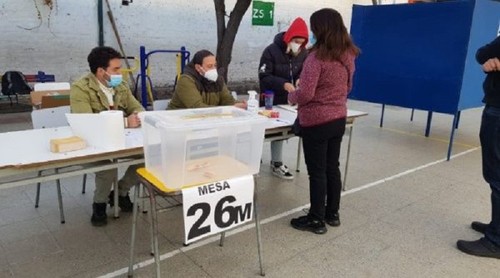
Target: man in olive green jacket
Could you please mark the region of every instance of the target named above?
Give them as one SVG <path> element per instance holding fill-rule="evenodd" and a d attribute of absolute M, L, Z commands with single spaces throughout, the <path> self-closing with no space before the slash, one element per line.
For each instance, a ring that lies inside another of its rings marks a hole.
<path fill-rule="evenodd" d="M 127 128 L 135 128 L 140 126 L 140 120 L 136 113 L 143 111 L 142 106 L 133 96 L 127 84 L 123 82 L 121 72 L 121 55 L 115 50 L 109 47 L 95 47 L 88 56 L 88 63 L 92 72 L 72 84 L 70 95 L 70 104 L 72 113 L 98 113 L 108 110 L 120 110 L 124 112 L 124 123 Z M 93 213 L 91 221 L 94 226 L 102 226 L 107 224 L 107 216 L 106 212 L 107 202 L 114 206 L 111 189 L 113 183 L 117 178 L 117 169 L 111 169 L 95 173 L 95 185 L 93 209 Z M 130 188 L 138 182 L 135 172 L 136 166 L 130 166 L 127 170 L 123 178 L 118 182 L 119 194 L 119 206 L 122 211 L 132 211 L 133 206 L 128 195 Z"/>
<path fill-rule="evenodd" d="M 198 108 L 216 106 L 234 105 L 240 108 L 246 109 L 246 102 L 235 103 L 235 99 L 231 95 L 222 77 L 218 76 L 216 60 L 215 56 L 209 50 L 199 50 L 194 56 L 191 62 L 187 65 L 176 86 L 174 94 L 169 104 L 168 109 L 175 109 Z"/>

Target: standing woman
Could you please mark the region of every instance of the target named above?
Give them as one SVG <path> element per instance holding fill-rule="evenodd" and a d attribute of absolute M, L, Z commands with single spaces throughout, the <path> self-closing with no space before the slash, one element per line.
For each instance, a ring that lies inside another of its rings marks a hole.
<path fill-rule="evenodd" d="M 341 186 L 341 176 L 339 166 L 339 158 L 341 142 L 345 129 L 347 110 L 347 96 L 352 87 L 352 79 L 355 67 L 354 61 L 360 51 L 352 41 L 343 22 L 341 15 L 335 10 L 327 8 L 314 12 L 310 18 L 310 25 L 311 31 L 316 40 L 304 64 L 300 79 L 300 88 L 288 94 L 289 103 L 298 104 L 298 118 L 302 131 L 304 154 L 310 181 L 310 200 L 311 206 L 308 215 L 292 219 L 290 224 L 296 229 L 313 232 L 317 234 L 323 234 L 327 231 L 325 222 L 331 226 L 340 226 L 339 209 Z"/>

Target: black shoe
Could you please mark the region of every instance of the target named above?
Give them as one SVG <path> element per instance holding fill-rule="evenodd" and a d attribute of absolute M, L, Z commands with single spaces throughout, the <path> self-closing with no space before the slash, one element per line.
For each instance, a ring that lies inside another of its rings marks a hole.
<path fill-rule="evenodd" d="M 130 199 L 130 198 L 128 194 L 125 196 L 119 196 L 118 199 L 118 203 L 120 208 L 122 212 L 132 212 L 133 210 L 133 204 Z M 109 195 L 108 197 L 110 206 L 113 207 L 114 205 L 114 191 L 112 190 Z"/>
<path fill-rule="evenodd" d="M 93 203 L 93 213 L 91 218 L 91 222 L 93 226 L 105 226 L 107 223 L 107 217 L 106 210 L 107 204 L 105 203 Z"/>
<path fill-rule="evenodd" d="M 317 220 L 312 218 L 308 216 L 300 216 L 302 217 L 295 218 L 291 220 L 291 226 L 296 229 L 303 231 L 310 231 L 316 234 L 323 234 L 327 232 L 327 229 L 324 221 Z"/>
<path fill-rule="evenodd" d="M 489 225 L 481 222 L 475 221 L 471 223 L 471 228 L 476 231 L 484 234 L 486 230 Z"/>
<path fill-rule="evenodd" d="M 468 254 L 476 256 L 495 258 L 500 259 L 500 247 L 496 245 L 484 237 L 480 239 L 475 241 L 467 241 L 461 240 L 457 241 L 457 248 L 461 251 Z"/>
<path fill-rule="evenodd" d="M 333 227 L 337 227 L 340 226 L 339 213 L 336 213 L 331 216 L 325 216 L 325 222 L 329 225 Z"/>

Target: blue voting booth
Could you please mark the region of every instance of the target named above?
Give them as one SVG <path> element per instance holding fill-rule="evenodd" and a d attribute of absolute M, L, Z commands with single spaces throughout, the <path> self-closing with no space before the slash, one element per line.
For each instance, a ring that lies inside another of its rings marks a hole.
<path fill-rule="evenodd" d="M 491 41 L 497 36 L 500 26 L 500 0 L 458 0 L 445 2 L 431 3 L 367 6 L 354 5 L 351 28 L 351 34 L 356 44 L 360 47 L 362 52 L 357 60 L 353 91 L 349 97 L 353 99 L 383 104 L 384 109 L 385 104 L 429 111 L 426 133 L 428 137 L 433 112 L 450 114 L 454 116 L 448 151 L 449 160 L 455 130 L 462 110 L 482 106 L 482 85 L 485 75 L 475 60 L 475 54 L 478 48 Z M 381 119 L 381 126 L 383 122 L 383 109 Z"/>

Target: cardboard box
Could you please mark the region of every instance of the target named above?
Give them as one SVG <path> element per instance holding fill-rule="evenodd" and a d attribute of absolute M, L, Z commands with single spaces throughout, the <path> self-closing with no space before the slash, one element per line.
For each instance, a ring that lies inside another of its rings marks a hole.
<path fill-rule="evenodd" d="M 82 138 L 75 136 L 71 136 L 73 137 L 55 139 L 51 139 L 50 142 L 50 150 L 55 153 L 66 152 L 83 149 L 86 148 L 86 143 Z"/>
<path fill-rule="evenodd" d="M 30 93 L 32 105 L 38 108 L 41 106 L 43 96 L 56 96 L 65 95 L 69 96 L 70 92 L 70 90 L 49 90 L 45 91 L 33 91 Z"/>

